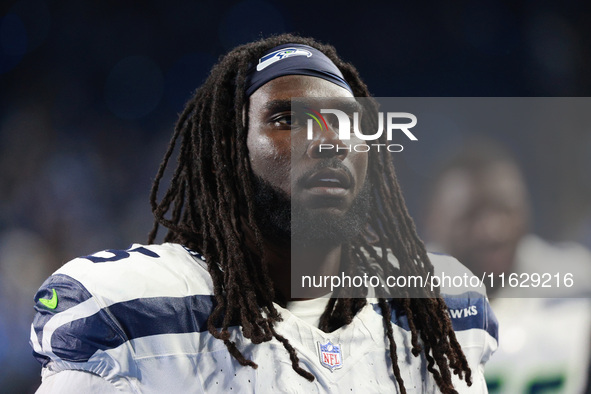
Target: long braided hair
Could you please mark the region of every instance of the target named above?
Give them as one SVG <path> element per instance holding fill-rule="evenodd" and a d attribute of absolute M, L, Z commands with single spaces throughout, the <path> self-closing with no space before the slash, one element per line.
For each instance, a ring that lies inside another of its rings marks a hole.
<path fill-rule="evenodd" d="M 230 337 L 228 328 L 238 322 L 242 328 L 243 335 L 255 344 L 277 339 L 289 353 L 293 369 L 311 382 L 315 377 L 300 366 L 297 352 L 289 342 L 274 329 L 281 317 L 273 303 L 278 298 L 264 263 L 263 236 L 255 218 L 253 178 L 246 141 L 249 103 L 245 93 L 246 72 L 266 51 L 281 44 L 296 43 L 314 47 L 323 52 L 341 71 L 356 97 L 370 97 L 370 93 L 353 66 L 341 60 L 332 46 L 321 44 L 308 38 L 284 34 L 237 47 L 222 58 L 186 106 L 178 121 L 169 146 L 155 178 L 150 197 L 155 220 L 148 242 L 154 243 L 159 225 L 169 228 L 164 241 L 180 243 L 206 256 L 213 283 L 216 303 L 208 320 L 208 330 L 216 338 L 223 341 L 231 355 L 242 365 L 258 368 L 253 361 L 245 358 Z M 369 152 L 368 177 L 376 189 L 371 198 L 375 208 L 369 215 L 369 223 L 378 239 L 376 247 L 362 234 L 344 246 L 344 266 L 369 270 L 378 263 L 384 268 L 384 275 L 423 275 L 434 270 L 406 208 L 389 153 Z M 391 321 L 393 308 L 407 316 L 411 333 L 412 353 L 415 357 L 422 353 L 427 361 L 427 368 L 443 393 L 455 393 L 451 378 L 452 371 L 471 385 L 471 371 L 454 333 L 445 302 L 441 297 L 415 298 L 408 295 L 404 298 L 391 299 L 379 298 L 378 303 L 382 313 L 395 379 L 402 393 L 406 392 L 399 368 Z M 350 323 L 356 314 L 368 301 L 364 298 L 331 298 L 321 318 L 320 329 L 329 332 Z M 158 202 L 160 184 L 179 141 L 177 165 L 172 174 L 168 188 Z M 242 224 L 252 229 L 259 253 L 254 253 L 246 244 Z M 399 262 L 399 268 L 386 262 L 388 253 L 395 255 Z"/>

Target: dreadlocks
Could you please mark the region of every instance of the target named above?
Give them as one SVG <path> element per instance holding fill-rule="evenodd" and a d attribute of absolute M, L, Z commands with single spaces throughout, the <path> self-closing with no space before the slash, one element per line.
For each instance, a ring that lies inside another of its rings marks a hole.
<path fill-rule="evenodd" d="M 238 47 L 222 58 L 182 112 L 152 188 L 150 200 L 155 220 L 148 242 L 153 244 L 159 225 L 169 228 L 164 241 L 180 243 L 200 252 L 208 258 L 208 269 L 214 285 L 215 306 L 208 320 L 208 330 L 215 337 L 223 341 L 231 354 L 240 364 L 258 368 L 253 361 L 246 359 L 230 339 L 229 326 L 239 322 L 244 336 L 257 344 L 276 338 L 289 353 L 293 369 L 311 382 L 315 376 L 300 367 L 297 353 L 288 340 L 275 331 L 275 323 L 282 319 L 272 302 L 278 301 L 265 262 L 262 231 L 257 225 L 253 189 L 253 179 L 246 142 L 249 106 L 245 91 L 245 80 L 248 67 L 272 47 L 287 43 L 303 44 L 319 49 L 340 69 L 356 97 L 370 97 L 369 91 L 352 65 L 341 60 L 333 47 L 294 35 L 280 35 Z M 377 235 L 381 256 L 362 233 L 344 247 L 343 266 L 350 270 L 361 269 L 369 271 L 379 262 L 387 275 L 423 275 L 434 270 L 406 209 L 389 154 L 369 153 L 368 176 L 376 190 L 371 203 L 382 208 L 370 214 L 369 223 Z M 451 379 L 452 371 L 471 385 L 471 371 L 454 333 L 445 303 L 440 296 L 428 298 L 412 298 L 408 296 L 398 299 L 379 299 L 394 375 L 402 393 L 406 392 L 398 364 L 391 322 L 392 307 L 407 316 L 411 332 L 413 356 L 423 352 L 431 372 L 440 390 L 445 393 L 455 392 Z M 365 298 L 332 298 L 321 317 L 320 328 L 328 333 L 348 323 L 367 302 Z M 168 188 L 158 203 L 159 187 L 179 139 L 178 160 Z M 246 246 L 243 224 L 253 230 L 258 254 Z M 394 254 L 400 263 L 399 268 L 387 263 L 387 253 Z"/>

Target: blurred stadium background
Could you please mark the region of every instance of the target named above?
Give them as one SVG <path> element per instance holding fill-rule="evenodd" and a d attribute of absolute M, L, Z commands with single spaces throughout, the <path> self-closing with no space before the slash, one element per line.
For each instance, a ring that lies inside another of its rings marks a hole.
<path fill-rule="evenodd" d="M 166 2 L 152 0 L 124 2 L 107 0 L 99 2 L 24 0 L 3 2 L 0 6 L 0 359 L 0 392 L 30 393 L 39 385 L 39 367 L 30 354 L 28 343 L 33 294 L 44 279 L 68 259 L 106 248 L 126 248 L 131 242 L 144 242 L 152 220 L 147 198 L 151 183 L 177 117 L 192 91 L 203 81 L 217 57 L 236 45 L 273 33 L 298 32 L 335 45 L 341 56 L 355 64 L 375 96 L 590 96 L 591 90 L 591 52 L 589 48 L 591 2 L 568 0 L 559 3 L 526 1 L 440 2 L 340 2 L 335 6 L 306 0 L 286 3 L 263 0 Z M 574 240 L 591 247 L 591 132 L 578 129 L 540 135 L 531 129 L 517 135 L 500 130 L 491 137 L 508 146 L 525 170 L 533 198 L 535 232 L 551 240 Z M 433 167 L 448 150 L 462 144 L 466 135 L 443 136 L 420 161 L 402 162 L 399 171 L 412 214 L 419 216 L 422 197 Z"/>

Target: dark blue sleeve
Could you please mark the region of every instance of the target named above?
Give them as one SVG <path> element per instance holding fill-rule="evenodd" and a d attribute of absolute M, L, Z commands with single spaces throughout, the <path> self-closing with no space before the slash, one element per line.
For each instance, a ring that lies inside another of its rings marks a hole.
<path fill-rule="evenodd" d="M 96 301 L 90 293 L 81 283 L 66 275 L 56 274 L 47 279 L 34 297 L 36 314 L 32 326 L 31 344 L 36 358 L 44 366 L 52 359 L 59 359 L 75 362 L 86 362 L 97 350 L 115 347 L 126 341 L 125 334 L 104 309 L 98 308 Z M 44 342 L 45 335 L 50 335 L 49 339 Z"/>
<path fill-rule="evenodd" d="M 444 296 L 450 315 L 454 331 L 462 331 L 472 329 L 482 329 L 489 333 L 494 339 L 498 341 L 498 321 L 486 297 L 479 293 L 475 292 L 468 292 L 460 296 L 448 297 Z"/>

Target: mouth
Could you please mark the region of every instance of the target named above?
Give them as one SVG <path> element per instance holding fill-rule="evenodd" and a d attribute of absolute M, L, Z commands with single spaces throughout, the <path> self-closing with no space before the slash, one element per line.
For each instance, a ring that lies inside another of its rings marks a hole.
<path fill-rule="evenodd" d="M 314 193 L 333 195 L 339 195 L 346 194 L 353 184 L 351 176 L 344 169 L 334 168 L 324 168 L 314 173 L 305 180 L 303 184 L 304 188 Z"/>

